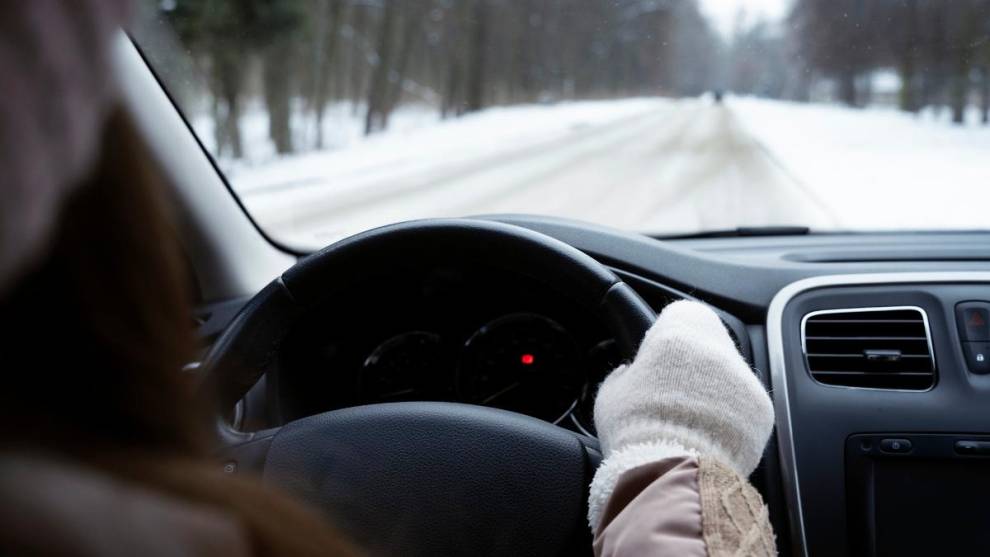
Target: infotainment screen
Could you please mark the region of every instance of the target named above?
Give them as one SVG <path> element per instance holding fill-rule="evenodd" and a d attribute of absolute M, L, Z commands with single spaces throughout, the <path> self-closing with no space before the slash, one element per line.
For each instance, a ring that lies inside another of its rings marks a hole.
<path fill-rule="evenodd" d="M 963 460 L 888 459 L 876 460 L 873 477 L 874 523 L 876 555 L 944 555 L 949 556 L 990 555 L 990 461 L 971 459 Z"/>
<path fill-rule="evenodd" d="M 967 454 L 957 448 L 960 443 L 969 443 L 968 439 L 990 440 L 987 436 L 951 434 L 900 434 L 887 435 L 865 434 L 851 436 L 846 443 L 847 519 L 850 554 L 868 556 L 990 556 L 990 456 Z"/>

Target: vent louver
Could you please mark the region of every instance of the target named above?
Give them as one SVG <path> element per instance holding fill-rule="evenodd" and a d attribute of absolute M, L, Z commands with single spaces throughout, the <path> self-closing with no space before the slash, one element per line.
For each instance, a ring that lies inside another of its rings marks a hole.
<path fill-rule="evenodd" d="M 808 368 L 812 376 L 819 382 L 830 385 L 867 388 L 911 390 L 927 390 L 935 384 L 935 366 L 927 317 L 922 309 L 914 307 L 881 308 L 829 310 L 809 313 L 802 322 L 802 340 Z"/>

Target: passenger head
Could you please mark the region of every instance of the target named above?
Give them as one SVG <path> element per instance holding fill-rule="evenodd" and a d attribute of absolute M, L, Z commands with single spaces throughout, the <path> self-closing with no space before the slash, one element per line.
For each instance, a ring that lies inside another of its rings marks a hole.
<path fill-rule="evenodd" d="M 0 20 L 0 84 L 5 95 L 0 107 L 0 165 L 5 171 L 0 187 L 0 310 L 3 322 L 0 346 L 5 373 L 0 399 L 7 443 L 80 448 L 103 444 L 144 445 L 194 451 L 203 448 L 202 414 L 177 370 L 195 357 L 190 283 L 151 159 L 119 106 L 111 68 L 112 42 L 126 15 L 127 0 L 36 0 L 8 3 Z"/>
<path fill-rule="evenodd" d="M 54 446 L 86 449 L 101 444 L 140 446 L 196 451 L 204 448 L 204 417 L 191 384 L 185 384 L 180 369 L 195 358 L 191 282 L 152 162 L 126 117 L 119 110 L 111 118 L 99 139 L 99 160 L 88 178 L 66 199 L 48 244 L 35 267 L 4 294 L 0 309 L 6 331 L 0 338 L 0 350 L 7 370 L 5 387 L 0 390 L 8 437 L 33 442 L 43 439 Z"/>
<path fill-rule="evenodd" d="M 128 0 L 32 0 L 28 2 L 6 2 L 0 20 L 0 88 L 4 97 L 0 105 L 0 167 L 3 171 L 0 211 L 0 290 L 6 287 L 42 255 L 58 210 L 69 193 L 80 184 L 94 162 L 99 145 L 95 140 L 117 96 L 111 73 L 111 45 L 115 30 L 126 18 Z"/>

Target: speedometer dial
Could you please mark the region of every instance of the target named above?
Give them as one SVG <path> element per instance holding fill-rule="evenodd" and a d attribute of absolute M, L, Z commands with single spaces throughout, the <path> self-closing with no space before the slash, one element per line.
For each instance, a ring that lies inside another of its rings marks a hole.
<path fill-rule="evenodd" d="M 471 336 L 465 345 L 459 368 L 458 389 L 462 399 L 468 402 L 515 411 L 553 422 L 559 421 L 573 407 L 585 381 L 584 370 L 577 345 L 568 332 L 557 323 L 543 316 L 526 313 L 507 315 L 488 323 Z"/>
<path fill-rule="evenodd" d="M 439 334 L 423 331 L 413 331 L 395 336 L 380 344 L 366 359 L 360 376 L 359 389 L 365 403 L 444 399 L 450 396 L 449 389 L 451 375 L 446 370 L 453 370 L 453 358 L 450 358 Z"/>

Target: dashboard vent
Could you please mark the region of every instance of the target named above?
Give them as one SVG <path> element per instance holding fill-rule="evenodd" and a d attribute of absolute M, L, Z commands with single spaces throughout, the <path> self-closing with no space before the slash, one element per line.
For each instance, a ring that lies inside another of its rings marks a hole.
<path fill-rule="evenodd" d="M 802 323 L 802 340 L 808 368 L 813 378 L 823 384 L 865 388 L 912 390 L 927 390 L 935 384 L 935 366 L 927 317 L 922 309 L 915 307 L 891 307 L 816 311 L 806 315 Z"/>

